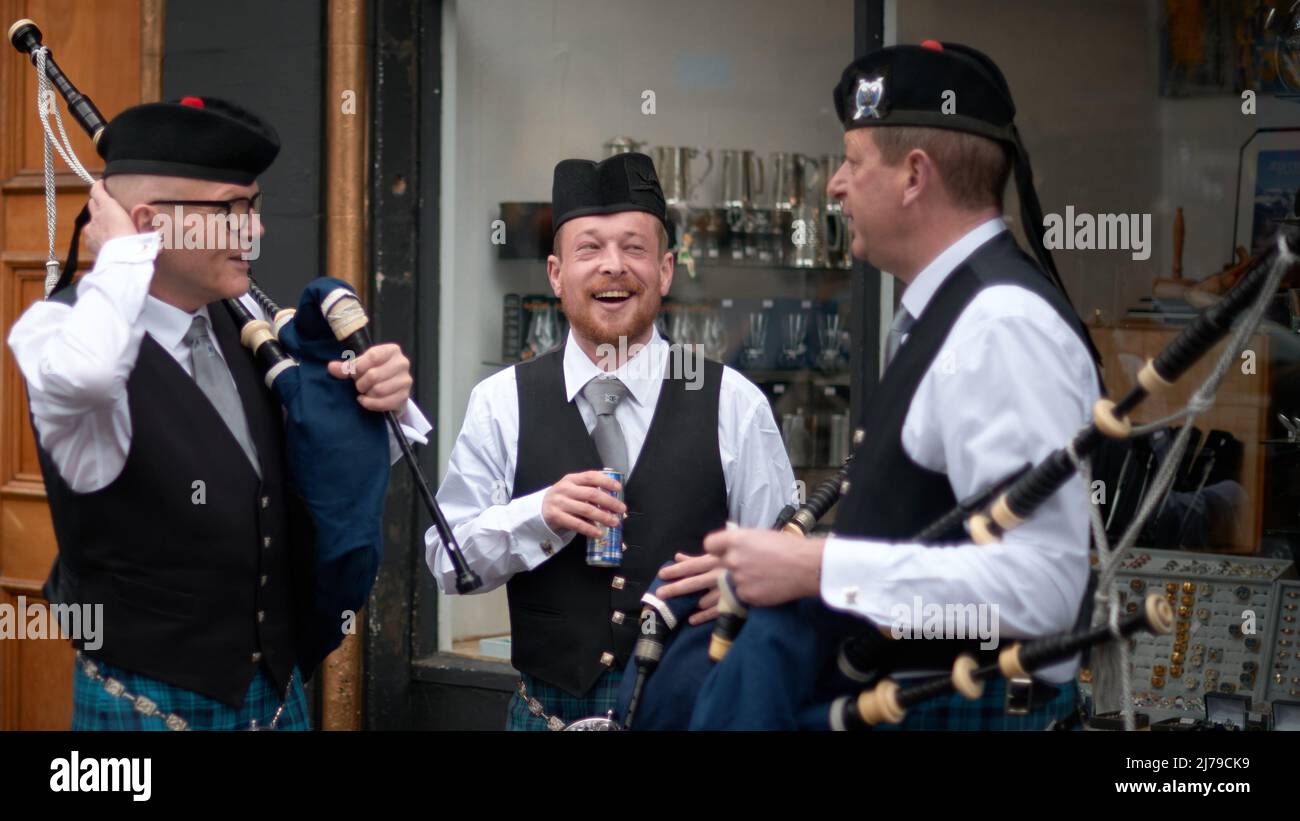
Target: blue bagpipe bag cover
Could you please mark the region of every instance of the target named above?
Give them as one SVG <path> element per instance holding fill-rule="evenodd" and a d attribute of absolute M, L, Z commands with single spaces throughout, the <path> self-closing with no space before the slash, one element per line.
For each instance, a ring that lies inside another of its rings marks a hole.
<path fill-rule="evenodd" d="M 347 352 L 335 337 L 321 310 L 320 302 L 336 288 L 352 288 L 338 278 L 320 277 L 306 285 L 293 320 L 281 329 L 279 338 L 284 351 L 298 361 L 299 367 L 286 369 L 272 386 L 285 408 L 285 435 L 289 481 L 307 507 L 315 527 L 315 558 L 306 589 L 298 592 L 299 665 L 307 675 L 341 642 L 369 597 L 382 555 L 382 514 L 390 470 L 390 453 L 384 416 L 360 406 L 354 380 L 332 377 L 326 368 L 329 361 L 348 361 L 362 352 Z"/>

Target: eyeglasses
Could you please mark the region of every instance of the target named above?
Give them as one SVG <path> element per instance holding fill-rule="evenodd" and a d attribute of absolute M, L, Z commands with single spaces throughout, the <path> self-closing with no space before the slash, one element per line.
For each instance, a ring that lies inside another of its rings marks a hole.
<path fill-rule="evenodd" d="M 189 207 L 202 207 L 215 209 L 215 212 L 223 216 L 235 215 L 240 216 L 262 212 L 263 193 L 259 191 L 252 198 L 244 197 L 228 200 L 164 200 L 150 201 L 149 205 L 163 205 Z"/>

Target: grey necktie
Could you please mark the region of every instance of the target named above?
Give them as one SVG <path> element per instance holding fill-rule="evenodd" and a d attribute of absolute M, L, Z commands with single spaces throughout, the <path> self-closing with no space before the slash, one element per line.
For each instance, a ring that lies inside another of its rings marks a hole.
<path fill-rule="evenodd" d="M 228 427 L 249 459 L 260 478 L 260 466 L 252 440 L 244 410 L 227 365 L 215 349 L 207 328 L 208 318 L 201 315 L 195 317 L 183 339 L 190 349 L 194 378 L 198 386 L 207 397 Z"/>
<path fill-rule="evenodd" d="M 909 312 L 900 304 L 892 323 L 886 340 L 885 363 L 887 367 L 892 361 L 903 341 L 904 336 L 908 334 L 915 320 Z"/>
<path fill-rule="evenodd" d="M 597 377 L 588 382 L 582 389 L 583 394 L 596 413 L 596 422 L 591 434 L 604 466 L 620 471 L 626 480 L 630 468 L 626 440 L 623 431 L 613 412 L 628 393 L 627 387 L 618 379 Z"/>

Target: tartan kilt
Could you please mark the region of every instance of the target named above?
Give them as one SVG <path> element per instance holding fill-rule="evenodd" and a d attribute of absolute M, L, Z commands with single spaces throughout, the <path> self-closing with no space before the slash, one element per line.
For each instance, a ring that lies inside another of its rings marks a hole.
<path fill-rule="evenodd" d="M 259 728 L 268 728 L 281 702 L 281 693 L 263 667 L 259 666 L 241 707 L 237 709 L 197 693 L 187 690 L 95 660 L 101 677 L 117 679 L 129 694 L 143 696 L 156 704 L 162 715 L 144 715 L 126 698 L 110 694 L 101 683 L 87 675 L 79 658 L 75 663 L 72 730 L 93 730 L 166 731 L 165 714 L 173 713 L 188 722 L 191 730 L 248 730 L 252 720 L 256 720 Z M 310 730 L 309 711 L 300 673 L 295 666 L 292 689 L 276 729 L 283 730 Z"/>
<path fill-rule="evenodd" d="M 969 700 L 957 694 L 931 699 L 909 709 L 900 725 L 884 724 L 871 727 L 872 731 L 944 730 L 949 731 L 1044 731 L 1054 721 L 1066 718 L 1077 709 L 1077 685 L 1072 681 L 1057 686 L 1056 696 L 1040 703 L 1036 701 L 1033 710 L 1025 715 L 1010 715 L 1005 712 L 1006 680 L 1000 678 L 987 684 L 982 698 Z M 800 715 L 800 724 L 803 729 L 829 730 L 829 705 L 820 705 Z"/>
<path fill-rule="evenodd" d="M 542 705 L 546 715 L 560 718 L 566 725 L 581 719 L 606 716 L 611 710 L 615 710 L 618 688 L 624 671 L 611 669 L 603 674 L 585 695 L 576 697 L 559 688 L 521 673 L 521 677 L 530 697 L 538 700 Z M 545 720 L 530 713 L 526 702 L 516 690 L 508 706 L 506 729 L 512 731 L 548 731 Z"/>

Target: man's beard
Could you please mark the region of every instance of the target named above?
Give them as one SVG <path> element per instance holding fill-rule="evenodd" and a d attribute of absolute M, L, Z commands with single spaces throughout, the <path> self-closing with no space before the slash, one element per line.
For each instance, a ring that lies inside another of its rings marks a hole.
<path fill-rule="evenodd" d="M 596 321 L 600 308 L 583 293 L 577 297 L 563 296 L 561 302 L 565 315 L 576 334 L 598 345 L 608 344 L 618 346 L 620 338 L 626 339 L 628 345 L 647 335 L 660 309 L 661 299 L 658 293 L 653 291 L 644 291 L 637 299 L 636 309 L 617 324 L 609 324 Z"/>

